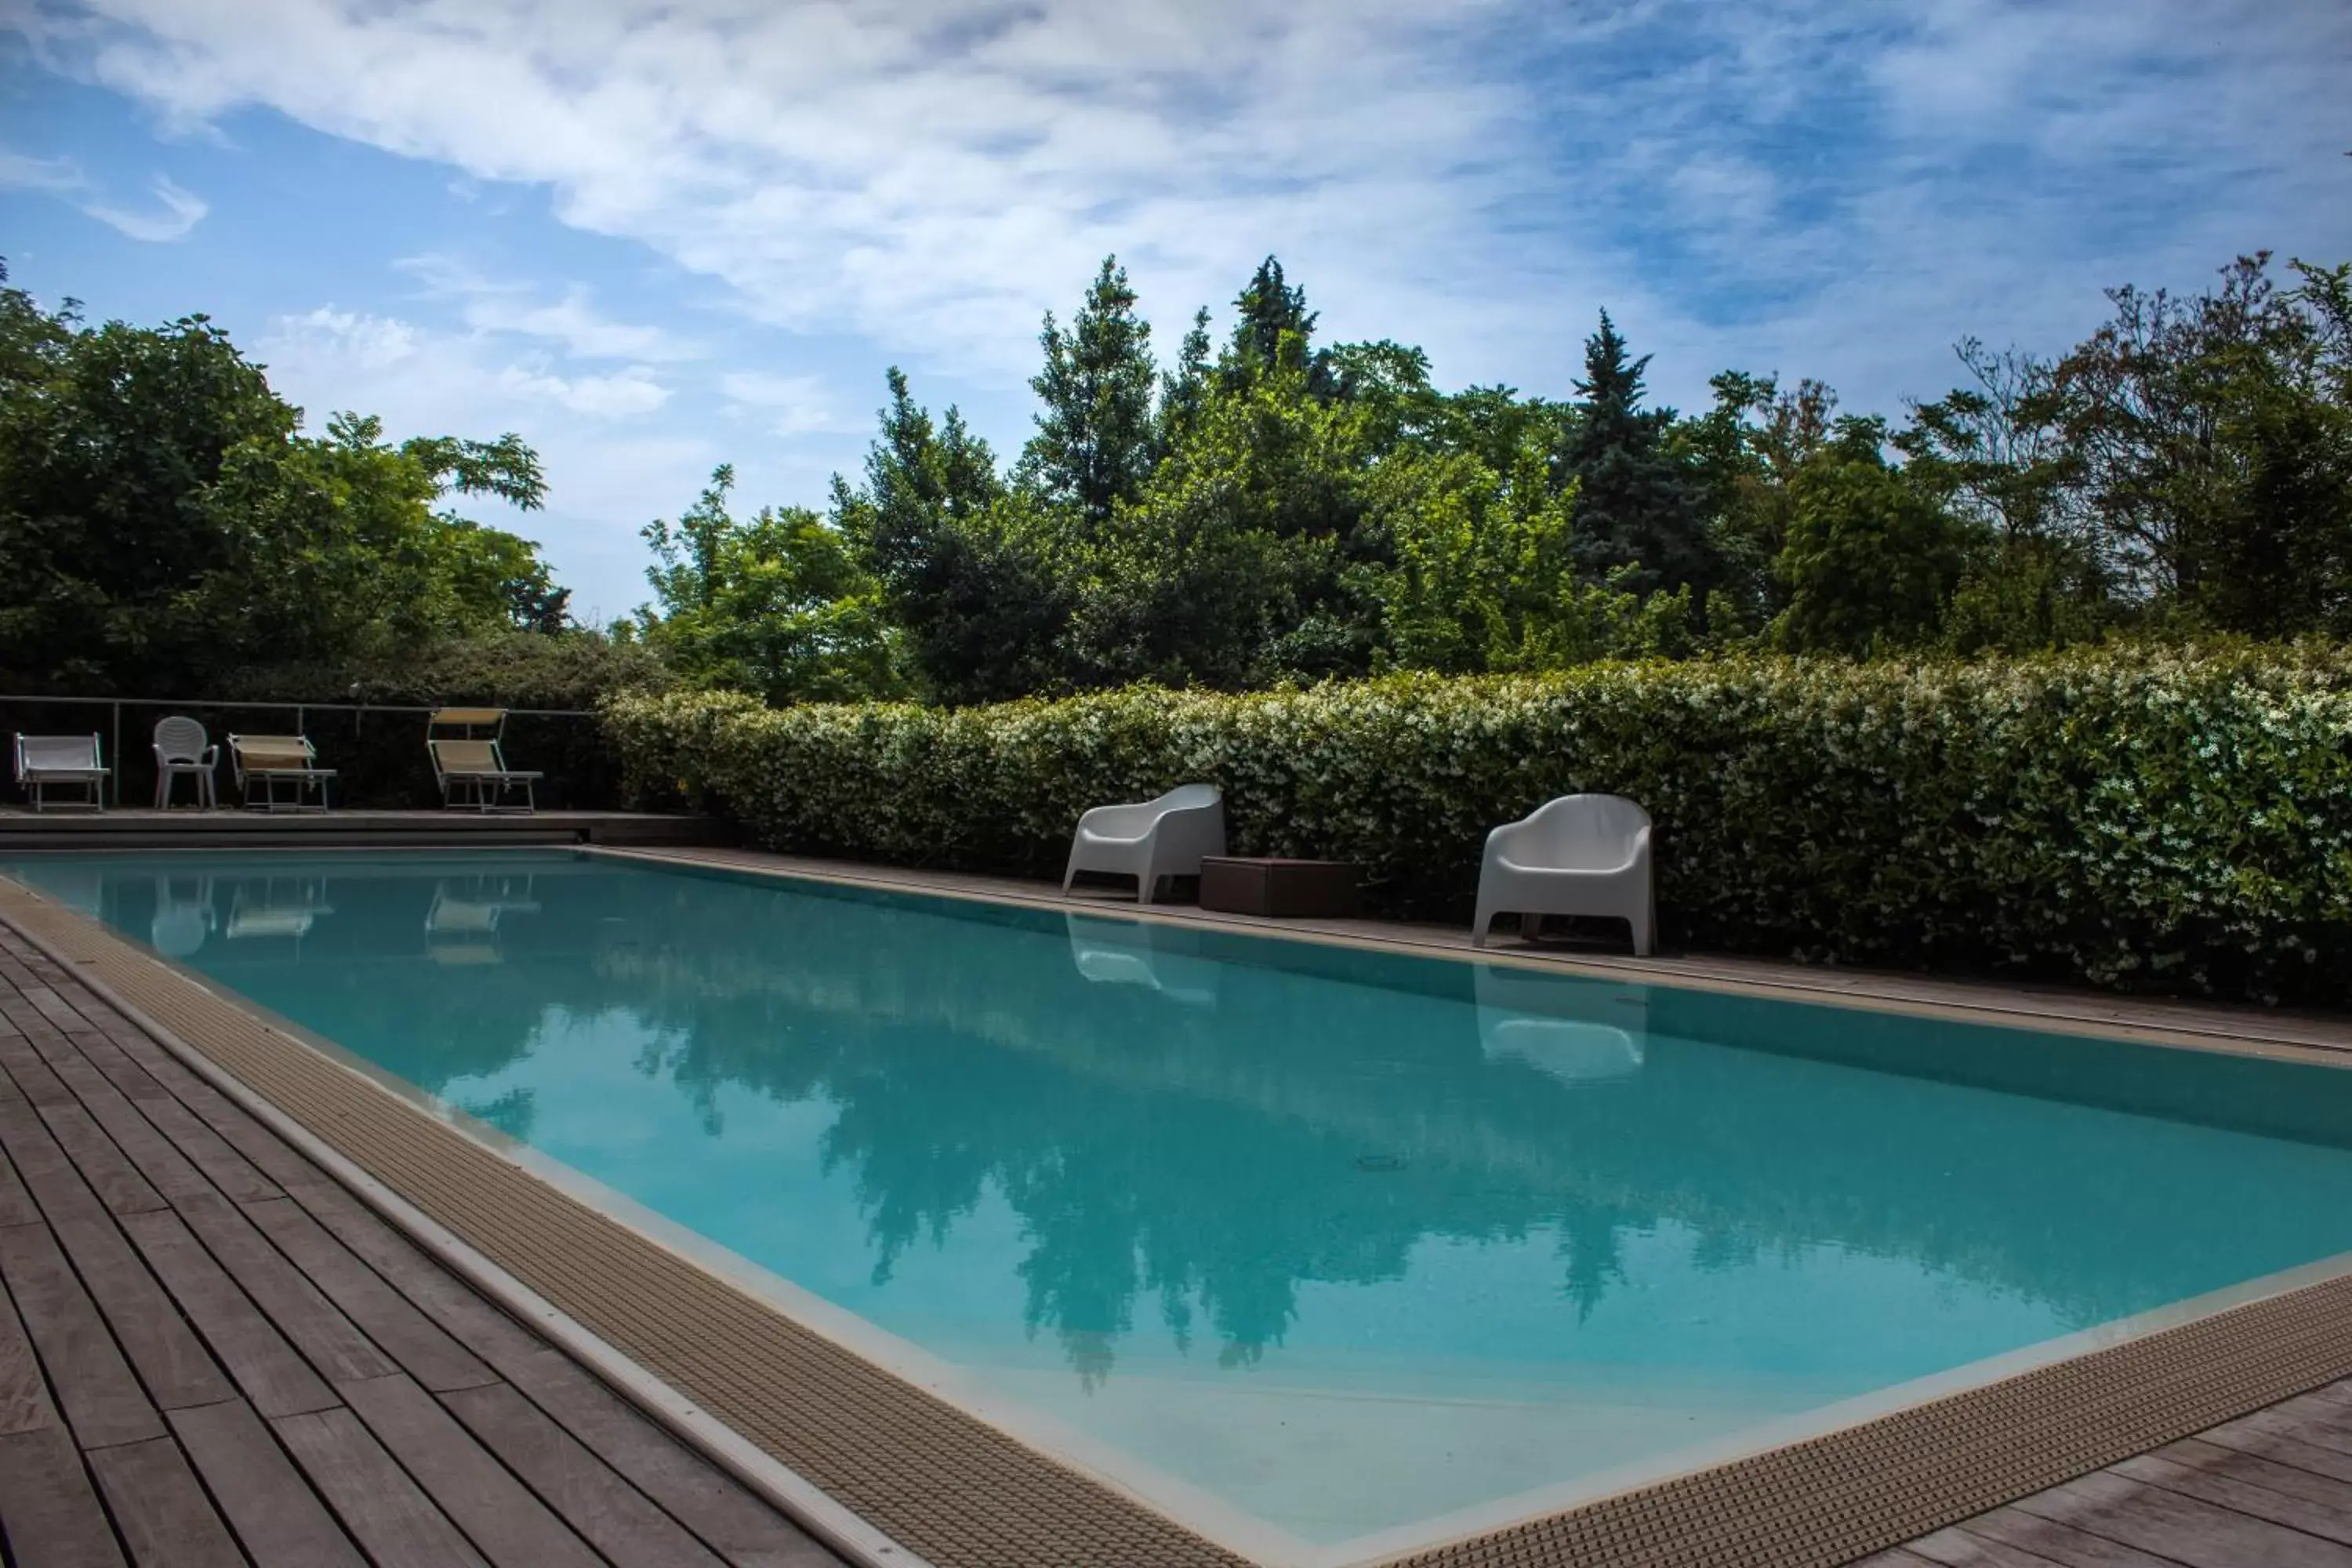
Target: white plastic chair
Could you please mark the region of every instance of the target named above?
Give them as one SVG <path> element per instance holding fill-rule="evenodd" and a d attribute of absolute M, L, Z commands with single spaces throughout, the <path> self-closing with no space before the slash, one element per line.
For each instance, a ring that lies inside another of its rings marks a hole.
<path fill-rule="evenodd" d="M 1473 945 L 1485 946 L 1494 916 L 1504 912 L 1594 916 L 1628 921 L 1636 956 L 1649 956 L 1654 942 L 1654 907 L 1650 816 L 1633 801 L 1609 795 L 1579 795 L 1554 799 L 1521 821 L 1496 827 L 1487 838 L 1478 887 Z"/>
<path fill-rule="evenodd" d="M 1086 811 L 1076 826 L 1063 888 L 1066 898 L 1079 870 L 1135 877 L 1138 881 L 1138 902 L 1143 904 L 1154 902 L 1159 882 L 1167 878 L 1200 875 L 1202 858 L 1225 854 L 1225 827 L 1220 791 L 1209 784 L 1183 784 L 1150 802 L 1100 806 Z"/>
<path fill-rule="evenodd" d="M 155 725 L 152 741 L 157 773 L 154 804 L 159 810 L 169 808 L 174 779 L 184 775 L 194 778 L 198 806 L 208 809 L 215 805 L 215 779 L 219 752 L 217 746 L 210 743 L 205 727 L 194 718 L 169 715 Z"/>
<path fill-rule="evenodd" d="M 75 803 L 100 812 L 104 809 L 103 790 L 110 771 L 102 764 L 99 735 L 42 736 L 19 733 L 15 737 L 14 774 L 37 813 L 50 805 L 46 792 L 61 784 L 83 788 L 88 798 Z"/>

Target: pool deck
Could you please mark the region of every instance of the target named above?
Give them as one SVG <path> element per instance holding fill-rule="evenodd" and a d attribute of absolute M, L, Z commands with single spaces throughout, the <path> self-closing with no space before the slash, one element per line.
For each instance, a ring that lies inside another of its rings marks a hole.
<path fill-rule="evenodd" d="M 544 810 L 530 814 L 338 808 L 329 812 L 119 808 L 98 812 L 63 807 L 37 813 L 20 807 L 0 807 L 0 855 L 12 849 L 307 848 L 600 845 L 650 847 L 714 846 L 726 842 L 727 828 L 715 819 L 693 816 L 591 810 Z"/>
<path fill-rule="evenodd" d="M 626 1564 L 835 1568 L 840 1559 L 386 1226 L 329 1176 L 5 929 L 0 927 L 0 1534 L 16 1568 L 116 1563 L 315 1568 L 363 1563 Z"/>
<path fill-rule="evenodd" d="M 622 1401 L 588 1370 L 448 1271 L 379 1215 L 385 1184 L 562 1310 L 565 1319 L 943 1568 L 1039 1563 L 1237 1564 L 1241 1560 L 846 1355 L 302 1045 L 166 970 L 68 910 L 0 889 L 0 1273 L 12 1306 L 0 1315 L 0 1520 L 12 1563 L 247 1561 L 335 1562 L 359 1538 L 374 1562 L 836 1562 L 835 1557 Z M 1884 1568 L 2277 1563 L 2352 1568 L 2352 1278 L 2336 1278 L 1769 1453 L 1410 1555 L 1416 1568 L 1875 1563 Z M 2336 1021 L 1695 958 L 1644 961 L 1502 946 L 1505 960 L 1886 1006 L 2342 1062 L 2352 1031 Z M 662 857 L 1058 904 L 1040 885 L 693 849 Z M 1369 922 L 1278 922 L 1335 940 L 1462 949 L 1463 932 Z M 1244 926 L 1268 923 L 1165 909 L 1153 917 Z M 779 1532 L 767 1546 L 726 1537 L 727 1522 Z"/>

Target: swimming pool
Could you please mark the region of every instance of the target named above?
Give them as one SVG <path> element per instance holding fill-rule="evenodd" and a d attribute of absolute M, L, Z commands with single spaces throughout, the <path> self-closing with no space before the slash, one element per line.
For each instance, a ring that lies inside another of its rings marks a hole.
<path fill-rule="evenodd" d="M 772 1277 L 781 1301 L 888 1363 L 947 1386 L 993 1419 L 1108 1473 L 1213 1533 L 1341 1548 L 1523 1512 L 1967 1378 L 2352 1247 L 2352 1072 L 1120 920 L 532 852 L 31 857 L 2 868 L 521 1145 L 534 1164 Z"/>

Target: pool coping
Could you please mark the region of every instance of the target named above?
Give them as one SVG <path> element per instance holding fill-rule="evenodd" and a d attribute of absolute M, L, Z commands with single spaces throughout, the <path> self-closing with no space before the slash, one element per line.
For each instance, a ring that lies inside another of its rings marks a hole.
<path fill-rule="evenodd" d="M 463 1252 L 534 1325 L 564 1328 L 566 1347 L 684 1436 L 796 1515 L 824 1514 L 858 1562 L 1020 1564 L 1081 1551 L 1087 1562 L 1242 1563 L 1243 1558 L 845 1350 L 687 1258 L 596 1210 L 453 1126 L 66 907 L 0 879 L 0 915 L 150 1033 L 300 1142 L 395 1225 Z M 1414 1545 L 1381 1560 L 1428 1568 L 1512 1563 L 1786 1564 L 1829 1568 L 2352 1373 L 2352 1276 L 2285 1291 L 1785 1446 L 1434 1545 Z"/>

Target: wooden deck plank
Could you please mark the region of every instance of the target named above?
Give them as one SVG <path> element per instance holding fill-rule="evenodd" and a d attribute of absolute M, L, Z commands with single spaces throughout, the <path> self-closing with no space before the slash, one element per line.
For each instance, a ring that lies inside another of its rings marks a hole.
<path fill-rule="evenodd" d="M 238 1202 L 278 1196 L 281 1190 L 110 1040 L 86 1041 L 81 1047 L 86 1058 L 224 1194 Z"/>
<path fill-rule="evenodd" d="M 486 1568 L 485 1562 L 460 1532 L 393 1459 L 349 1409 L 339 1409 L 286 1416 L 271 1423 L 274 1431 L 378 1568 L 446 1568 L 454 1563 Z"/>
<path fill-rule="evenodd" d="M 84 1218 L 105 1219 L 108 1210 L 74 1167 L 29 1102 L 20 1100 L 0 1103 L 0 1150 L 5 1150 L 44 1215 L 52 1224 Z"/>
<path fill-rule="evenodd" d="M 170 1423 L 257 1568 L 365 1568 L 361 1553 L 265 1425 L 244 1400 L 233 1398 L 215 1405 L 170 1412 Z"/>
<path fill-rule="evenodd" d="M 493 1383 L 496 1374 L 335 1239 L 298 1205 L 283 1197 L 243 1206 L 247 1217 L 384 1352 L 425 1388 L 439 1392 Z"/>
<path fill-rule="evenodd" d="M 612 1468 L 738 1568 L 800 1568 L 837 1563 L 831 1553 L 738 1483 L 630 1407 L 579 1365 L 548 1345 L 433 1260 L 339 1185 L 320 1184 L 289 1187 L 289 1194 L 335 1237 Z"/>
<path fill-rule="evenodd" d="M 2266 1412 L 2259 1412 L 2201 1434 L 2203 1440 L 2346 1482 L 2352 1482 L 2352 1451 L 2325 1447 L 2309 1440 L 2309 1428 Z"/>
<path fill-rule="evenodd" d="M 96 1067 L 78 1052 L 73 1060 L 55 1064 L 52 1070 L 157 1194 L 168 1202 L 179 1194 L 205 1191 L 208 1184 L 195 1167 Z"/>
<path fill-rule="evenodd" d="M 19 987 L 21 996 L 60 1031 L 68 1031 L 85 1024 L 80 1015 L 54 990 L 45 984 L 29 987 Z"/>
<path fill-rule="evenodd" d="M 166 1429 L 47 1227 L 26 1225 L 0 1230 L 0 1273 L 40 1360 L 45 1376 L 80 1447 L 87 1449 L 162 1436 Z"/>
<path fill-rule="evenodd" d="M 121 1568 L 125 1560 L 79 1456 L 63 1426 L 0 1436 L 0 1522 L 15 1562 L 22 1568 Z"/>
<path fill-rule="evenodd" d="M 204 1248 L 175 1212 L 125 1215 L 120 1222 L 152 1268 L 241 1390 L 264 1416 L 277 1416 L 328 1409 L 340 1402 L 319 1376 Z"/>
<path fill-rule="evenodd" d="M 232 1398 L 236 1389 L 111 1218 L 62 1222 L 52 1228 L 152 1398 L 164 1411 Z"/>
<path fill-rule="evenodd" d="M 58 1424 L 59 1418 L 29 1338 L 4 1281 L 0 1279 L 0 1436 L 40 1429 Z"/>
<path fill-rule="evenodd" d="M 505 1367 L 545 1350 L 544 1342 L 434 1259 L 341 1187 L 324 1182 L 289 1186 L 286 1193 L 328 1232 L 498 1374 L 505 1375 Z"/>
<path fill-rule="evenodd" d="M 2257 1563 L 2278 1568 L 2352 1568 L 2352 1548 L 2175 1491 L 2101 1471 L 2017 1502 L 2013 1507 L 2198 1568 L 2242 1568 Z"/>
<path fill-rule="evenodd" d="M 0 1075 L 12 1083 L 16 1096 L 37 1105 L 52 1105 L 70 1102 L 72 1095 L 21 1033 L 0 1035 Z"/>
<path fill-rule="evenodd" d="M 206 1497 L 177 1444 L 168 1436 L 103 1449 L 89 1455 L 89 1461 L 133 1563 L 142 1568 L 247 1568 L 247 1559 Z"/>
<path fill-rule="evenodd" d="M 317 1183 L 330 1178 L 251 1116 L 136 1028 L 125 1026 L 106 1029 L 106 1037 L 172 1093 L 174 1098 L 266 1176 L 277 1183 Z"/>
<path fill-rule="evenodd" d="M 2194 1451 L 2186 1445 L 2175 1445 L 2166 1451 L 2127 1459 L 2109 1468 L 2108 1472 L 2206 1501 L 2245 1516 L 2281 1524 L 2352 1548 L 2352 1509 L 2343 1505 L 2343 1489 L 2335 1483 L 2210 1446 Z M 2292 1491 L 2280 1488 L 2277 1478 L 2284 1476 L 2291 1486 L 2300 1482 L 2336 1492 L 2326 1500 L 2315 1500 L 2300 1487 Z M 2171 1448 L 2199 1455 L 2195 1463 L 2172 1456 Z M 2219 1460 L 2204 1458 L 2207 1454 L 2222 1456 Z"/>
<path fill-rule="evenodd" d="M 37 1111 L 47 1128 L 109 1210 L 119 1215 L 163 1209 L 167 1204 L 77 1100 L 69 1105 L 39 1105 Z"/>
<path fill-rule="evenodd" d="M 216 1194 L 183 1199 L 174 1205 L 179 1215 L 255 1304 L 331 1383 L 382 1377 L 399 1370 L 302 1273 L 287 1261 L 236 1206 Z"/>
<path fill-rule="evenodd" d="M 738 1568 L 817 1568 L 837 1563 L 832 1553 L 722 1472 L 685 1447 L 559 1352 L 545 1348 L 530 1358 L 499 1369 L 509 1382 L 590 1448 Z"/>
<path fill-rule="evenodd" d="M 1958 1533 L 1976 1541 L 2025 1552 L 2034 1560 L 2059 1563 L 2064 1568 L 2179 1568 L 2179 1559 L 2160 1556 L 2011 1507 L 1998 1509 L 1968 1521 L 1952 1531 L 1927 1538 L 1931 1542 L 1947 1533 Z"/>
<path fill-rule="evenodd" d="M 720 1559 L 509 1384 L 494 1384 L 442 1394 L 441 1403 L 582 1536 L 619 1568 L 720 1568 Z"/>
<path fill-rule="evenodd" d="M 2316 1504 L 2352 1518 L 2352 1480 L 2238 1448 L 2202 1436 L 2166 1446 L 2147 1456 L 2218 1475 L 2226 1476 Z"/>
<path fill-rule="evenodd" d="M 501 1568 L 599 1568 L 599 1559 L 583 1542 L 472 1437 L 433 1397 L 405 1375 L 396 1375 L 341 1385 L 345 1400 L 374 1436 L 486 1558 Z"/>
<path fill-rule="evenodd" d="M 34 1200 L 4 1150 L 0 1148 L 0 1226 L 38 1222 L 41 1216 Z M 20 1099 L 16 1104 L 24 1104 Z"/>

